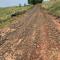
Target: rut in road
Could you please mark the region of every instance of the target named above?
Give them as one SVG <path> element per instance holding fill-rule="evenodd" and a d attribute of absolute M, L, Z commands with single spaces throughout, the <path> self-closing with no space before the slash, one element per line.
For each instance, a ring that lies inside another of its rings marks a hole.
<path fill-rule="evenodd" d="M 52 19 L 49 15 L 44 12 L 45 11 L 41 9 L 39 5 L 36 5 L 31 11 L 27 12 L 25 16 L 22 18 L 21 18 L 19 22 L 12 27 L 13 28 L 16 30 L 6 35 L 5 40 L 1 40 L 5 42 L 1 44 L 0 47 L 0 56 L 2 56 L 1 58 L 5 57 L 3 58 L 6 60 L 60 60 L 60 31 L 57 30 L 55 25 Z"/>

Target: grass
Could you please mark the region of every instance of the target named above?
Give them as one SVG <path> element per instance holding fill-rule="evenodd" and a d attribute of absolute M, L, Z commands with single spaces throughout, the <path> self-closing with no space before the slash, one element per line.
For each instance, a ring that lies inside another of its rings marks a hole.
<path fill-rule="evenodd" d="M 49 8 L 49 10 L 50 12 L 57 16 L 60 16 L 60 1 L 55 3 Z"/>
<path fill-rule="evenodd" d="M 0 28 L 4 27 L 4 26 L 8 25 L 13 21 L 15 21 L 10 17 L 11 15 L 12 14 L 16 12 L 19 11 L 27 10 L 33 6 L 26 6 L 18 7 L 20 6 L 15 6 L 13 7 L 0 8 Z"/>
<path fill-rule="evenodd" d="M 55 2 L 50 1 L 52 2 L 46 2 L 42 4 L 46 6 L 43 6 L 51 13 L 54 15 L 59 16 L 60 16 L 60 1 L 58 0 Z"/>

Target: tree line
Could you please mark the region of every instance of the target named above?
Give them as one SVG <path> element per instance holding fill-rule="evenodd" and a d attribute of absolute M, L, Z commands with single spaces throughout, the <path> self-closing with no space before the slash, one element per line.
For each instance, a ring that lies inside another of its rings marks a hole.
<path fill-rule="evenodd" d="M 42 3 L 44 1 L 42 0 L 28 0 L 29 5 L 30 4 L 33 4 L 34 5 L 38 3 Z"/>

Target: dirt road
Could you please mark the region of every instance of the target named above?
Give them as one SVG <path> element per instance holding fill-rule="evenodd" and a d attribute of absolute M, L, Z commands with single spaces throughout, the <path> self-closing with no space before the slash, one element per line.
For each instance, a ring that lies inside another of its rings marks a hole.
<path fill-rule="evenodd" d="M 1 38 L 0 47 L 0 60 L 60 60 L 60 31 L 59 29 L 60 25 L 58 28 L 58 23 L 49 15 L 42 9 L 41 9 L 39 5 L 36 5 L 32 10 L 28 11 L 25 15 L 20 18 L 19 16 L 18 20 L 19 19 L 18 23 L 12 25 L 11 28 L 12 30 L 13 28 L 13 31 L 7 34 L 6 35 L 2 40 Z"/>

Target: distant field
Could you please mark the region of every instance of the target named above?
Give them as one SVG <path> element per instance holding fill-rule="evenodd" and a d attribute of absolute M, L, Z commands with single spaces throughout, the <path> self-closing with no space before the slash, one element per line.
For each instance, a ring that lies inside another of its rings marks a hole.
<path fill-rule="evenodd" d="M 24 7 L 15 6 L 13 7 L 1 8 L 0 9 L 0 28 L 3 27 L 8 24 L 12 22 L 14 20 L 10 17 L 11 15 L 12 14 L 18 11 L 27 10 L 33 6 L 22 6 Z"/>

